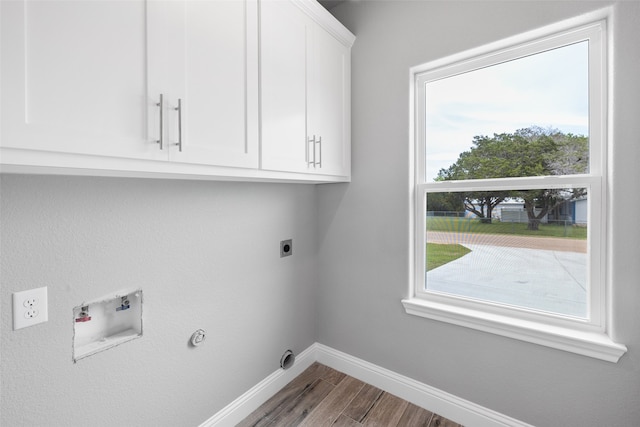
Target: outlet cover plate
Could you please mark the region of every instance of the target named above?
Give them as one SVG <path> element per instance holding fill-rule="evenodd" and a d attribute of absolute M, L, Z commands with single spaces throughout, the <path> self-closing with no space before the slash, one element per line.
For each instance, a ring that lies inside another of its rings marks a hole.
<path fill-rule="evenodd" d="M 38 324 L 43 323 L 48 321 L 48 300 L 47 287 L 40 288 L 23 291 L 12 293 L 13 301 L 13 330 L 17 330 Z"/>

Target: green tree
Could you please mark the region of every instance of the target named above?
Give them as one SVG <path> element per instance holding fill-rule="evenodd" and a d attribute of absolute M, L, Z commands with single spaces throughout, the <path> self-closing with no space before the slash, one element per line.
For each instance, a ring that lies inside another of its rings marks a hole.
<path fill-rule="evenodd" d="M 546 129 L 534 126 L 519 130 L 514 133 L 495 134 L 491 137 L 485 136 L 475 136 L 471 149 L 460 154 L 458 160 L 448 168 L 440 170 L 437 180 L 460 180 L 555 175 L 562 175 L 588 172 L 588 141 L 586 137 L 563 133 L 555 129 Z M 542 218 L 561 203 L 582 194 L 577 190 L 568 191 L 556 189 L 544 190 L 473 192 L 465 193 L 463 202 L 466 209 L 474 213 L 484 222 L 491 222 L 493 209 L 505 199 L 517 197 L 523 200 L 529 221 L 528 228 L 536 231 Z"/>
<path fill-rule="evenodd" d="M 430 193 L 427 195 L 426 210 L 430 212 L 465 212 L 464 197 L 458 193 Z"/>
<path fill-rule="evenodd" d="M 589 150 L 588 137 L 570 134 L 565 134 L 557 132 L 553 137 L 556 144 L 557 150 L 545 159 L 549 169 L 553 175 L 566 175 L 588 173 L 589 161 Z"/>

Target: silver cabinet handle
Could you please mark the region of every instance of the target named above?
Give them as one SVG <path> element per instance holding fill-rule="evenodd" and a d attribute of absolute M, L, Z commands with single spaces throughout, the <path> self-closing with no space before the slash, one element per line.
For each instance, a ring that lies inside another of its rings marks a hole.
<path fill-rule="evenodd" d="M 182 152 L 182 104 L 181 99 L 178 99 L 178 105 L 175 109 L 178 113 L 178 142 L 174 145 L 177 145 L 179 149 L 179 152 Z"/>
<path fill-rule="evenodd" d="M 163 103 L 163 94 L 160 94 L 159 98 L 159 102 L 155 105 L 159 107 L 159 139 L 155 142 L 159 144 L 160 151 L 161 150 L 163 150 L 163 127 L 164 129 L 163 120 L 163 110 L 164 112 Z"/>
<path fill-rule="evenodd" d="M 309 166 L 313 165 L 315 169 L 315 150 L 316 138 L 314 134 L 313 137 L 307 137 L 306 152 L 306 158 L 307 166 Z M 311 160 L 310 151 L 310 147 L 309 149 L 310 144 L 313 151 L 313 157 Z"/>
<path fill-rule="evenodd" d="M 313 168 L 322 168 L 322 138 L 320 135 L 316 140 L 316 134 L 311 138 L 307 137 L 306 160 L 308 166 L 313 166 Z M 312 156 L 310 155 L 309 150 L 309 144 L 311 144 Z M 316 144 L 319 147 L 316 151 Z M 315 154 L 318 153 L 318 155 Z"/>

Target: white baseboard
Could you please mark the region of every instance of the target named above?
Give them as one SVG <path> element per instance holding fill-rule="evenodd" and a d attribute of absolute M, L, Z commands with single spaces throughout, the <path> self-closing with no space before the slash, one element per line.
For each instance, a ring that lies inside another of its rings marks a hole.
<path fill-rule="evenodd" d="M 269 376 L 220 411 L 199 427 L 221 427 L 234 426 L 246 417 L 288 383 L 316 361 L 388 392 L 408 401 L 468 427 L 533 427 L 528 424 L 460 398 L 425 384 L 321 344 L 315 343 L 297 356 L 294 365 L 287 370 L 280 369 Z"/>

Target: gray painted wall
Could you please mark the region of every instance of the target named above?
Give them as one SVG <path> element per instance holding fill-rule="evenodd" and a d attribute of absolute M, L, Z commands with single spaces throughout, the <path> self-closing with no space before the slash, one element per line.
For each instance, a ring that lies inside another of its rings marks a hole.
<path fill-rule="evenodd" d="M 405 314 L 400 300 L 408 295 L 408 212 L 409 67 L 433 60 L 611 4 L 598 2 L 510 1 L 361 1 L 349 2 L 331 10 L 357 37 L 352 53 L 352 110 L 353 182 L 348 185 L 322 186 L 319 190 L 319 342 L 537 426 L 613 426 L 628 427 L 640 425 L 640 262 L 640 228 L 637 216 L 631 215 L 640 209 L 637 186 L 640 181 L 640 47 L 640 1 L 623 1 L 616 3 L 615 41 L 614 144 L 612 151 L 614 206 L 612 222 L 615 338 L 628 346 L 629 352 L 615 364 Z"/>
<path fill-rule="evenodd" d="M 406 315 L 399 300 L 407 295 L 408 225 L 408 67 L 596 8 L 600 2 L 358 2 L 341 5 L 333 11 L 358 36 L 353 52 L 353 183 L 319 186 L 72 177 L 2 176 L 0 185 L 1 407 L 0 425 L 61 427 L 76 424 L 138 426 L 196 426 L 275 370 L 285 348 L 299 352 L 318 341 L 501 412 L 540 426 L 634 426 L 640 418 L 640 357 L 636 350 L 640 342 L 639 226 L 628 212 L 639 211 L 640 201 L 631 197 L 638 181 L 640 115 L 639 51 L 640 3 L 620 2 L 616 54 L 614 181 L 617 199 L 629 209 L 613 210 L 616 338 L 631 349 L 617 365 Z M 131 285 L 144 288 L 145 337 L 73 364 L 71 360 L 72 308 L 79 303 Z M 49 285 L 50 322 L 19 331 L 11 331 L 11 292 Z M 194 350 L 187 345 L 190 334 L 199 327 L 210 333 L 205 345 Z M 278 258 L 278 241 L 294 237 L 294 257 Z M 314 279 L 317 268 L 321 281 Z"/>
<path fill-rule="evenodd" d="M 314 302 L 316 241 L 316 190 L 315 186 L 102 178 L 23 176 L 2 175 L 1 186 L 1 388 L 1 426 L 65 427 L 75 425 L 108 426 L 197 426 L 280 367 L 280 357 L 288 347 L 298 353 L 310 346 L 316 338 Z M 144 337 L 74 363 L 72 362 L 73 306 L 129 286 L 144 290 Z M 49 322 L 12 332 L 11 292 L 48 285 L 49 295 Z M 192 333 L 200 327 L 209 333 L 204 345 L 195 349 L 187 344 Z M 294 238 L 294 256 L 279 258 L 279 240 Z"/>

